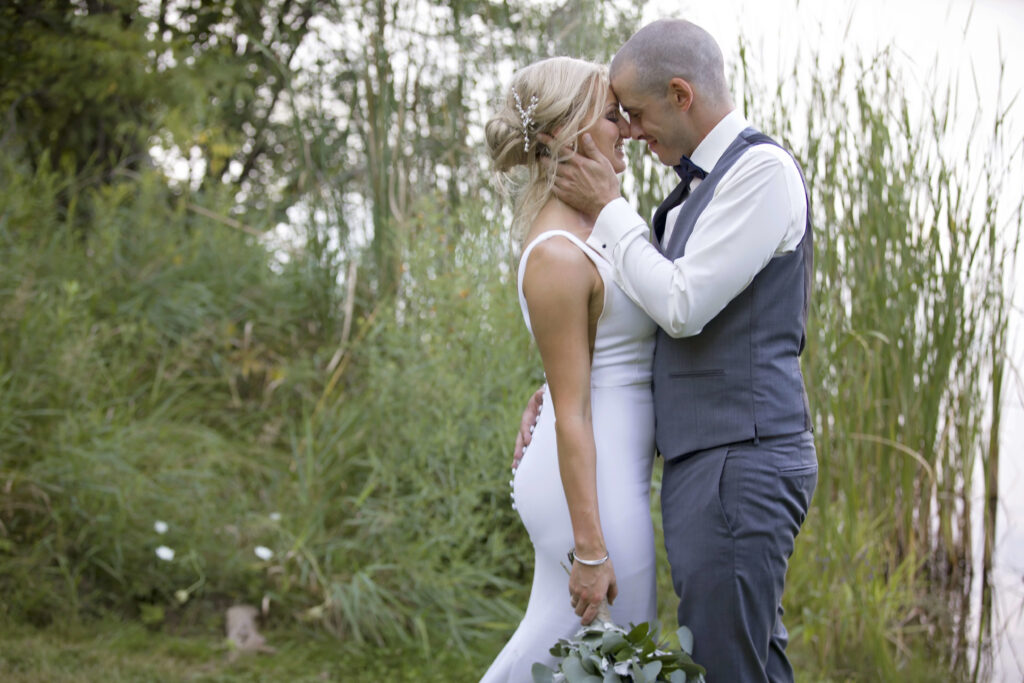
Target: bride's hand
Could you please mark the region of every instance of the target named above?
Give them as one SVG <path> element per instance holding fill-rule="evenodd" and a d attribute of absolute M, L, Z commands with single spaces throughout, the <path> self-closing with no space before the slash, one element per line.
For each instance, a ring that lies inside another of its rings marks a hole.
<path fill-rule="evenodd" d="M 590 566 L 574 562 L 571 571 L 569 585 L 572 605 L 577 615 L 581 617 L 581 624 L 586 625 L 592 622 L 597 615 L 602 603 L 606 598 L 609 604 L 613 603 L 617 595 L 617 584 L 611 558 L 600 565 Z"/>

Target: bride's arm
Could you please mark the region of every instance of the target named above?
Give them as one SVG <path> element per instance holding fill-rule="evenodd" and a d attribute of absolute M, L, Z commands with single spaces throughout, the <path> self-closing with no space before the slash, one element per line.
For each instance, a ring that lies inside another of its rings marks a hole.
<path fill-rule="evenodd" d="M 532 252 L 526 268 L 524 287 L 533 331 L 543 362 L 556 419 L 555 423 L 560 472 L 572 523 L 576 557 L 585 560 L 597 560 L 608 555 L 599 515 L 596 476 L 596 453 L 590 403 L 590 372 L 589 307 L 591 298 L 601 285 L 596 269 L 579 248 L 560 238 L 554 238 L 537 245 Z M 611 559 L 599 565 L 589 566 L 574 561 L 569 586 L 574 605 L 584 624 L 592 621 L 602 600 L 613 601 L 617 591 Z"/>

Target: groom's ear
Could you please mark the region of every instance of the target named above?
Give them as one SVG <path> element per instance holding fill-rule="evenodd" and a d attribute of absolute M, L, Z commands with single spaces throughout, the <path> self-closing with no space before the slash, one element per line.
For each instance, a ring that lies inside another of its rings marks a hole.
<path fill-rule="evenodd" d="M 683 112 L 688 111 L 692 105 L 694 97 L 694 91 L 692 85 L 684 79 L 676 77 L 669 81 L 668 88 L 668 96 L 671 103 L 678 109 Z"/>

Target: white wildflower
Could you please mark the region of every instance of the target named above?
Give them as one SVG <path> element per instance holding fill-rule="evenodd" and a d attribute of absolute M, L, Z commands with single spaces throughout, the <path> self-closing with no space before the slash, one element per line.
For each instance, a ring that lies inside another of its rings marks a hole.
<path fill-rule="evenodd" d="M 190 596 L 188 591 L 184 589 L 178 589 L 174 594 L 179 604 L 183 604 L 188 601 Z"/>
<path fill-rule="evenodd" d="M 254 553 L 262 560 L 266 561 L 271 559 L 274 554 L 272 550 L 264 546 L 256 546 L 254 549 Z"/>
<path fill-rule="evenodd" d="M 169 525 L 165 522 L 160 520 L 154 521 L 154 529 L 157 534 L 164 534 L 168 531 Z"/>
<path fill-rule="evenodd" d="M 175 556 L 175 552 L 172 548 L 162 545 L 157 547 L 155 551 L 156 555 L 161 559 L 167 561 L 172 561 Z"/>
<path fill-rule="evenodd" d="M 273 512 L 269 514 L 270 521 L 271 520 L 275 522 L 279 522 L 281 520 L 282 516 L 280 512 Z"/>

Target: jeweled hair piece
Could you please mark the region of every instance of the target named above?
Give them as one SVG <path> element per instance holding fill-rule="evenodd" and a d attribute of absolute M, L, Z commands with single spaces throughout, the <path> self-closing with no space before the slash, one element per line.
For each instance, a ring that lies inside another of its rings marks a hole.
<path fill-rule="evenodd" d="M 529 146 L 529 135 L 530 129 L 534 122 L 533 116 L 538 104 L 538 98 L 536 94 L 531 97 L 529 105 L 524 109 L 521 99 L 514 87 L 511 91 L 516 104 L 516 108 L 519 114 L 522 123 L 524 140 L 523 150 L 527 153 Z"/>

